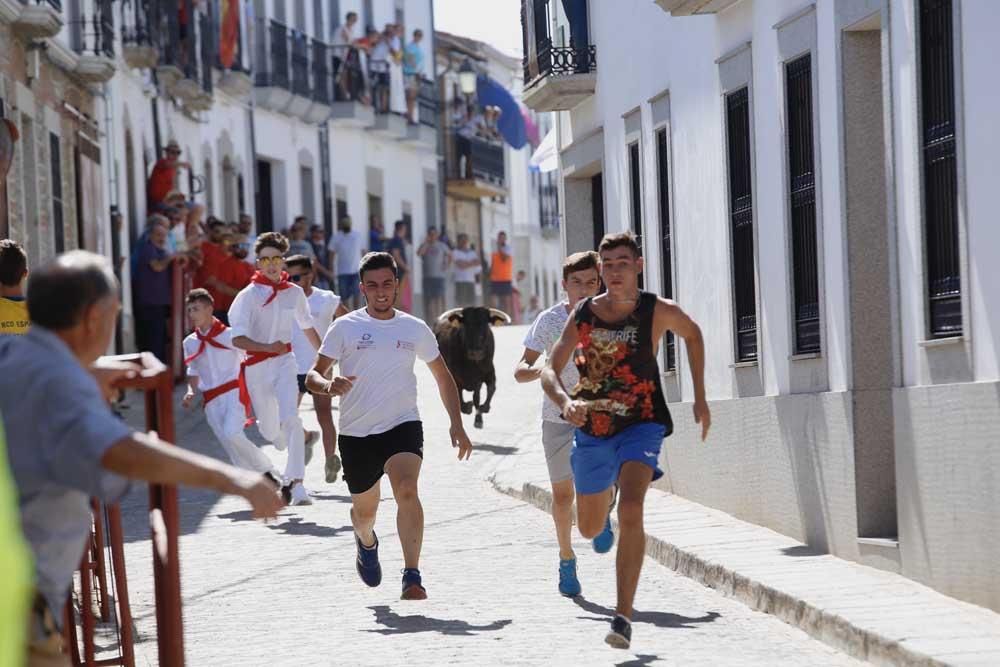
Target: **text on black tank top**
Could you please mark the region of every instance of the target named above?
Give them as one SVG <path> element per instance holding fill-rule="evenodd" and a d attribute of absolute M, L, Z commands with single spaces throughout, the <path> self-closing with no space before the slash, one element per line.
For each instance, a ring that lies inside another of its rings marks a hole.
<path fill-rule="evenodd" d="M 590 297 L 577 305 L 574 316 L 578 332 L 578 345 L 573 357 L 581 380 L 570 392 L 572 398 L 588 403 L 588 417 L 582 430 L 596 437 L 610 437 L 635 424 L 646 422 L 656 422 L 665 425 L 667 435 L 672 431 L 672 421 L 661 389 L 659 368 L 653 349 L 652 326 L 657 298 L 653 293 L 641 292 L 636 309 L 619 323 L 608 323 L 599 318 L 593 311 Z"/>

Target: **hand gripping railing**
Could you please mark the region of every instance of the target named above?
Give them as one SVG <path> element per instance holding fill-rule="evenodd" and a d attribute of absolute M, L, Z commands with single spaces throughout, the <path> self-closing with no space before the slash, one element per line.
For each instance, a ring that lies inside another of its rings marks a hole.
<path fill-rule="evenodd" d="M 94 659 L 94 640 L 95 622 L 91 602 L 91 587 L 96 578 L 102 620 L 109 620 L 107 580 L 103 555 L 104 536 L 98 503 L 94 501 L 96 526 L 91 541 L 81 563 L 81 624 L 84 648 L 81 656 L 73 617 L 66 623 L 72 658 L 75 665 L 97 666 L 108 665 L 134 666 L 131 610 L 129 605 L 120 508 L 115 504 L 104 506 L 119 612 L 119 657 L 99 660 Z M 155 602 L 157 629 L 158 663 L 163 667 L 184 667 L 182 611 L 178 539 L 179 535 L 179 515 L 176 486 L 149 484 L 149 517 L 152 541 Z M 173 412 L 173 375 L 170 369 L 157 360 L 151 353 L 139 353 L 105 358 L 113 361 L 137 364 L 142 370 L 133 378 L 124 380 L 118 385 L 123 389 L 143 391 L 145 401 L 146 429 L 157 433 L 164 441 L 173 442 L 175 435 Z"/>

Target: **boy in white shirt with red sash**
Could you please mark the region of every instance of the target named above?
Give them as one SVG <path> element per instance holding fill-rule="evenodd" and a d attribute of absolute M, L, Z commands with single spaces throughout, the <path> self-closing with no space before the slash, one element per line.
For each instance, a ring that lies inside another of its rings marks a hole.
<path fill-rule="evenodd" d="M 314 328 L 306 296 L 300 287 L 289 281 L 284 268 L 284 254 L 288 251 L 289 241 L 281 234 L 270 232 L 259 235 L 255 245 L 257 270 L 250 285 L 239 292 L 229 310 L 233 345 L 248 352 L 240 373 L 240 399 L 250 416 L 251 405 L 260 433 L 280 450 L 289 449 L 285 477 L 290 484 L 291 505 L 311 504 L 312 500 L 302 482 L 305 470 L 305 454 L 303 425 L 298 413 L 297 365 L 291 351 L 292 330 L 294 326 L 300 327 L 314 349 L 319 349 L 320 337 Z"/>
<path fill-rule="evenodd" d="M 190 408 L 198 390 L 203 393 L 203 404 L 207 421 L 233 465 L 267 475 L 275 483 L 280 485 L 280 478 L 271 461 L 244 433 L 246 417 L 244 408 L 239 401 L 239 373 L 244 356 L 241 350 L 232 346 L 232 330 L 213 316 L 214 300 L 206 289 L 193 289 L 186 297 L 187 312 L 195 330 L 183 340 L 183 346 L 188 379 L 188 390 L 183 400 L 183 407 Z"/>

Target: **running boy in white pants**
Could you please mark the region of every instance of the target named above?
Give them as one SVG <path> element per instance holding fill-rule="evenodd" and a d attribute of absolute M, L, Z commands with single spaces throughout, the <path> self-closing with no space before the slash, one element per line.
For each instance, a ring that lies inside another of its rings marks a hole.
<path fill-rule="evenodd" d="M 290 496 L 292 505 L 313 503 L 302 482 L 305 470 L 304 436 L 303 427 L 298 411 L 297 367 L 291 351 L 292 326 L 299 326 L 314 349 L 318 349 L 321 340 L 315 329 L 304 292 L 288 279 L 283 256 L 289 248 L 288 240 L 281 234 L 269 232 L 260 235 L 255 244 L 257 270 L 250 285 L 239 292 L 229 311 L 233 345 L 247 351 L 240 378 L 240 399 L 249 413 L 251 407 L 262 435 L 280 450 L 289 449 L 285 477 L 291 484 Z"/>
<path fill-rule="evenodd" d="M 326 333 L 335 318 L 349 313 L 339 296 L 330 291 L 313 286 L 316 274 L 313 258 L 303 255 L 294 255 L 285 259 L 289 280 L 299 285 L 305 294 L 316 331 L 322 336 Z M 321 432 L 325 456 L 325 478 L 328 483 L 335 483 L 342 464 L 336 454 L 337 433 L 334 423 L 331 397 L 319 394 L 311 394 L 314 407 Z M 317 353 L 300 329 L 294 328 L 292 334 L 292 348 L 298 369 L 299 404 L 308 391 L 305 384 L 306 375 L 316 360 Z M 319 434 L 314 431 L 305 431 L 307 464 L 311 454 L 311 445 Z"/>
<path fill-rule="evenodd" d="M 198 288 L 190 291 L 186 298 L 187 311 L 195 331 L 184 339 L 183 345 L 188 381 L 188 390 L 182 401 L 183 408 L 190 408 L 198 391 L 202 392 L 205 415 L 210 427 L 231 461 L 235 466 L 267 475 L 276 484 L 280 485 L 280 477 L 268 457 L 244 435 L 245 411 L 239 400 L 238 378 L 243 357 L 242 351 L 232 346 L 232 330 L 213 316 L 214 300 L 207 290 Z"/>
<path fill-rule="evenodd" d="M 542 442 L 553 492 L 553 514 L 560 554 L 558 591 L 563 595 L 571 597 L 581 594 L 581 586 L 577 577 L 576 560 L 571 538 L 575 495 L 570 457 L 576 428 L 563 419 L 557 406 L 545 396 L 543 407 Z M 525 349 L 514 373 L 515 379 L 522 384 L 540 379 L 545 360 L 560 337 L 570 314 L 580 300 L 597 295 L 600 286 L 599 257 L 595 251 L 574 253 L 564 260 L 562 286 L 567 295 L 567 299 L 540 313 L 531 326 L 524 340 Z M 605 553 L 612 548 L 614 537 L 608 524 L 603 532 L 593 539 L 593 548 L 599 553 Z M 579 376 L 574 365 L 568 363 L 561 374 L 562 385 L 572 388 L 579 382 Z"/>

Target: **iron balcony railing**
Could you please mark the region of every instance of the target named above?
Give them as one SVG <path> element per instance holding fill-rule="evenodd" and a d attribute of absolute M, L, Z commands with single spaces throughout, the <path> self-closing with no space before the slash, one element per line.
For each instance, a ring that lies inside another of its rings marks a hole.
<path fill-rule="evenodd" d="M 154 19 L 152 31 L 152 38 L 160 53 L 160 64 L 180 67 L 183 63 L 182 59 L 181 38 L 181 26 L 178 5 L 164 0 L 152 0 L 150 4 L 152 5 Z M 188 4 L 191 0 L 179 0 Z"/>
<path fill-rule="evenodd" d="M 154 45 L 154 27 L 159 16 L 156 5 L 156 0 L 122 0 L 122 23 L 121 30 L 123 43 L 129 45 Z"/>
<path fill-rule="evenodd" d="M 268 25 L 267 52 L 262 59 L 263 67 L 258 67 L 256 75 L 256 86 L 270 86 L 290 89 L 289 68 L 289 51 L 288 30 L 286 26 L 272 19 Z"/>
<path fill-rule="evenodd" d="M 46 4 L 50 6 L 59 11 L 63 10 L 62 9 L 62 4 L 61 0 L 21 0 L 21 4 L 25 5 L 32 4 L 40 5 L 41 4 Z"/>
<path fill-rule="evenodd" d="M 449 166 L 449 178 L 463 180 L 473 179 L 487 181 L 496 185 L 504 186 L 506 178 L 503 144 L 476 136 L 466 136 L 454 130 L 452 138 L 453 154 Z"/>
<path fill-rule="evenodd" d="M 199 33 L 198 38 L 199 46 L 198 71 L 202 89 L 210 94 L 213 90 L 213 64 L 218 55 L 217 24 L 213 18 L 212 12 L 213 8 L 210 2 L 206 8 L 208 13 L 202 13 L 199 17 L 198 27 Z"/>
<path fill-rule="evenodd" d="M 437 87 L 433 81 L 424 77 L 420 77 L 417 99 L 417 106 L 419 123 L 436 129 L 438 125 L 438 108 L 439 110 Z"/>
<path fill-rule="evenodd" d="M 311 97 L 309 78 L 309 56 L 308 52 L 309 46 L 307 36 L 296 30 L 291 30 L 289 34 L 291 81 L 291 88 L 294 93 L 303 97 Z"/>
<path fill-rule="evenodd" d="M 327 44 L 312 38 L 311 43 L 312 59 L 311 63 L 312 75 L 312 100 L 322 104 L 329 104 L 331 100 L 331 85 L 332 81 L 329 64 L 330 60 L 329 48 Z"/>
<path fill-rule="evenodd" d="M 523 73 L 526 87 L 538 80 L 550 76 L 562 76 L 595 72 L 597 67 L 596 46 L 589 43 L 589 35 L 587 29 L 586 3 L 579 3 L 580 16 L 569 16 L 570 25 L 568 28 L 570 44 L 565 46 L 554 45 L 550 32 L 550 13 L 549 0 L 522 0 L 522 33 L 524 50 Z M 529 6 L 531 10 L 530 21 L 528 15 Z"/>
<path fill-rule="evenodd" d="M 114 58 L 114 26 L 111 0 L 96 0 L 89 14 L 78 14 L 71 23 L 71 47 L 76 53 L 83 55 L 104 56 L 110 58 Z"/>

